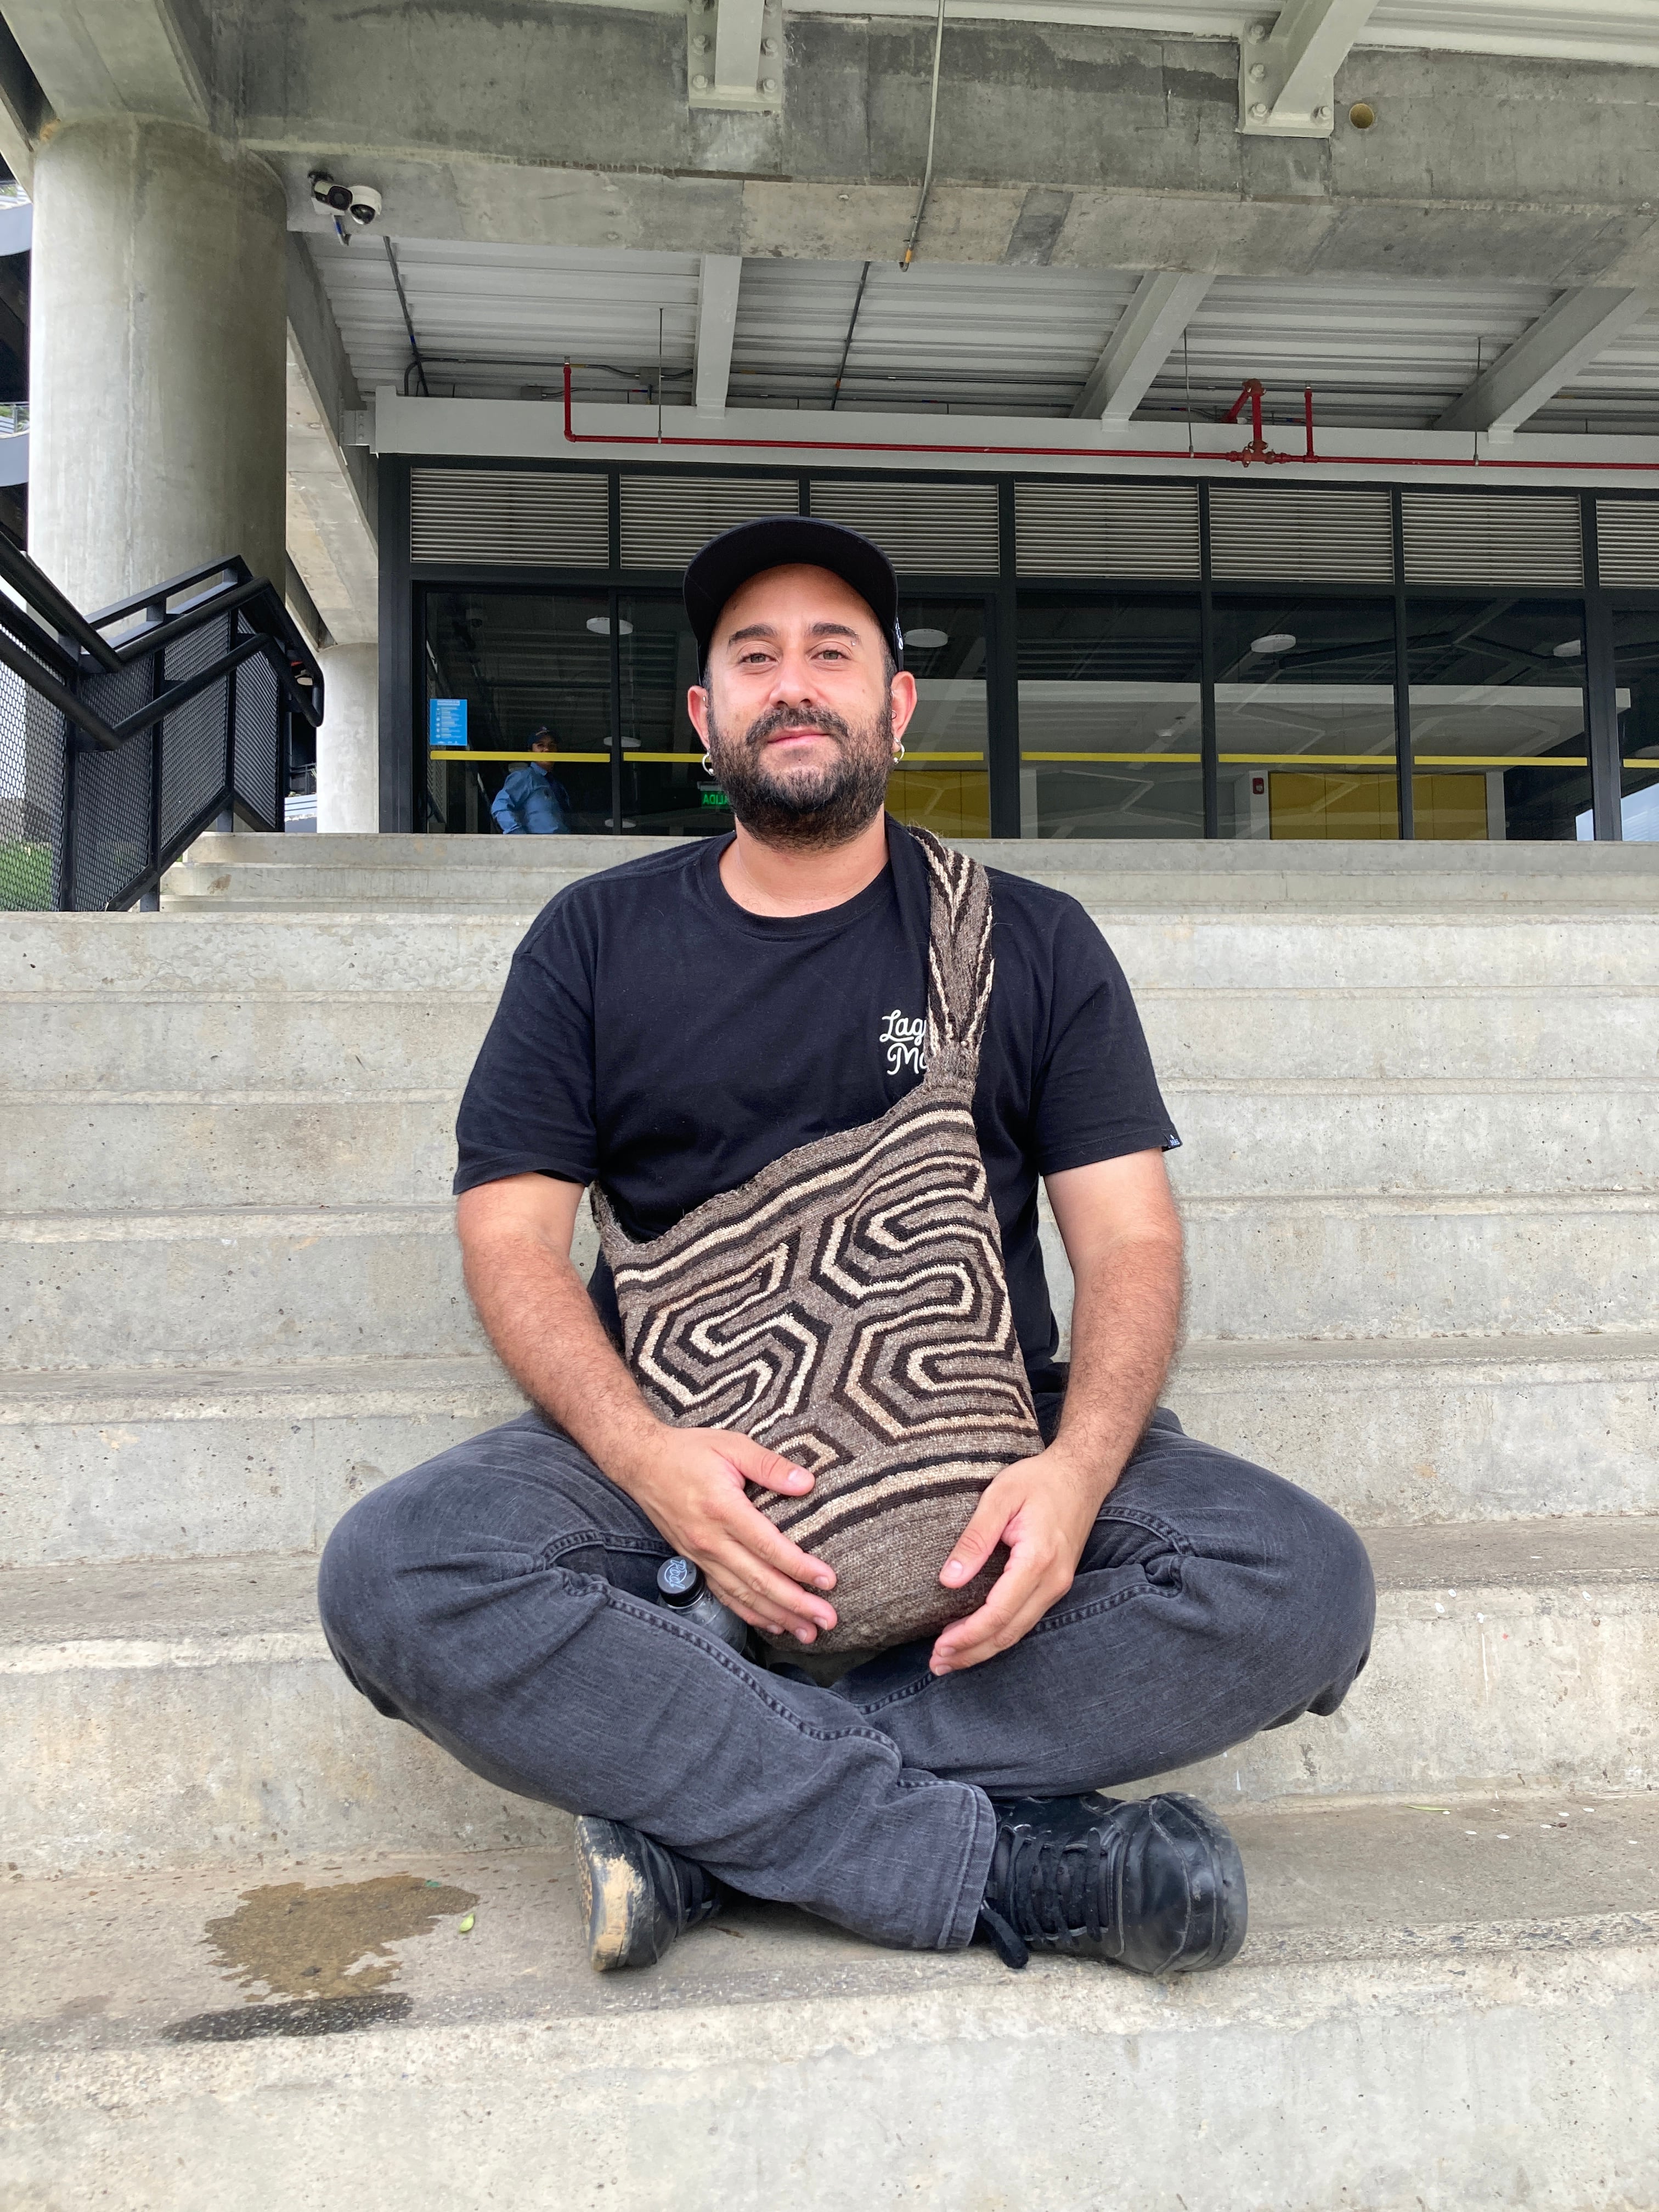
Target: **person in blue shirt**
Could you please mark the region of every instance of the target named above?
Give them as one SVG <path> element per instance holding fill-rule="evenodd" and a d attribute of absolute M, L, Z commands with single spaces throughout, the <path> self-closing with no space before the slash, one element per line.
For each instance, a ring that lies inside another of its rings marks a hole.
<path fill-rule="evenodd" d="M 491 805 L 491 813 L 502 834 L 569 834 L 571 803 L 566 787 L 550 775 L 541 759 L 521 763 L 507 776 Z M 556 740 L 545 725 L 536 731 L 530 743 L 533 753 L 550 758 L 556 754 Z"/>

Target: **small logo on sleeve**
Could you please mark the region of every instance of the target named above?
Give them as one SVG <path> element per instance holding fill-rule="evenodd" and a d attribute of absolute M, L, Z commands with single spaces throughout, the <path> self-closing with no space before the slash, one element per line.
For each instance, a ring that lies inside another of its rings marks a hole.
<path fill-rule="evenodd" d="M 926 1017 L 908 1018 L 896 1007 L 885 1015 L 878 1041 L 886 1054 L 886 1071 L 890 1076 L 905 1072 L 925 1073 L 927 1064 Z"/>

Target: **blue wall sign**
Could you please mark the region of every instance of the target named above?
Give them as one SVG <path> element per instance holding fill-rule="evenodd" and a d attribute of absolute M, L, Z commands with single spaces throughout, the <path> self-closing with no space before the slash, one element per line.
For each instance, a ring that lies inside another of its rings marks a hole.
<path fill-rule="evenodd" d="M 431 747 L 465 747 L 468 745 L 467 701 L 464 699 L 433 698 L 428 703 L 428 741 Z"/>

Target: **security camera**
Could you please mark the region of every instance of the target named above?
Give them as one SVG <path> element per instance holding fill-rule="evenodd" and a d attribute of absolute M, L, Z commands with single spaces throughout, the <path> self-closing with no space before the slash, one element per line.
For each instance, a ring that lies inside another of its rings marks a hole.
<path fill-rule="evenodd" d="M 310 178 L 313 203 L 331 212 L 337 232 L 343 240 L 346 236 L 346 218 L 358 229 L 368 228 L 377 219 L 384 208 L 381 194 L 375 188 L 336 182 L 327 172 L 314 172 Z"/>

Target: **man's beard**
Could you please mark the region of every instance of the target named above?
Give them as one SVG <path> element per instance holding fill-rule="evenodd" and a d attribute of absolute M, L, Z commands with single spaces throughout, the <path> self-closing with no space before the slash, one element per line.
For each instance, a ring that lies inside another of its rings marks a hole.
<path fill-rule="evenodd" d="M 778 707 L 760 716 L 741 737 L 729 737 L 718 728 L 710 704 L 707 743 L 714 769 L 738 821 L 762 842 L 802 850 L 830 848 L 855 838 L 883 809 L 891 761 L 892 733 L 890 702 L 884 700 L 874 720 L 856 730 L 829 709 L 820 707 L 807 714 Z M 776 775 L 768 768 L 767 741 L 782 728 L 817 727 L 837 742 L 830 761 Z"/>

